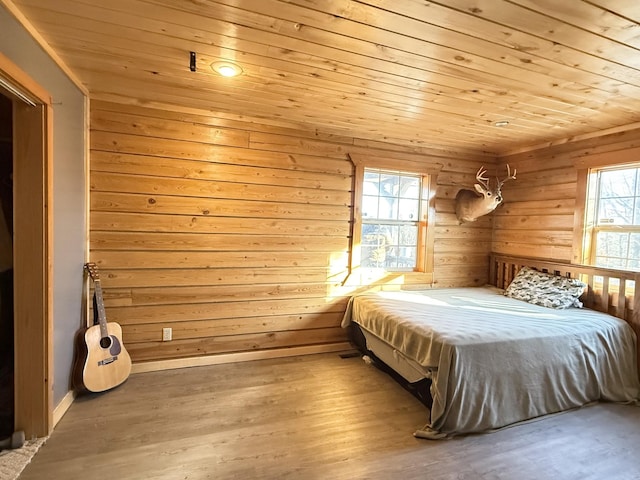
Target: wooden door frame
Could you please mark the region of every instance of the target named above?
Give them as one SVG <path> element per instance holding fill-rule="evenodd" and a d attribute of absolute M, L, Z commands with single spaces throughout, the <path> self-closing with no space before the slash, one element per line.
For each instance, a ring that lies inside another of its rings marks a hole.
<path fill-rule="evenodd" d="M 52 277 L 53 266 L 52 149 L 52 108 L 51 95 L 5 56 L 0 53 L 0 77 L 15 89 L 8 89 L 0 85 L 0 91 L 13 100 L 13 167 L 14 213 L 14 339 L 15 430 L 24 430 L 27 438 L 48 436 L 53 428 L 53 324 L 52 320 L 53 310 Z"/>

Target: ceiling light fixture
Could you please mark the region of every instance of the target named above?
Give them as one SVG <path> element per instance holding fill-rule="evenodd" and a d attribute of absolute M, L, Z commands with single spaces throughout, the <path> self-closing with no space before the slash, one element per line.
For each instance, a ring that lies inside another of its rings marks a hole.
<path fill-rule="evenodd" d="M 234 77 L 239 75 L 244 72 L 240 66 L 230 62 L 221 61 L 215 62 L 211 64 L 211 68 L 216 72 L 221 75 L 227 77 Z"/>
<path fill-rule="evenodd" d="M 509 121 L 505 120 L 500 120 L 502 121 L 496 121 L 494 124 L 494 126 L 499 127 L 505 127 L 509 125 Z"/>

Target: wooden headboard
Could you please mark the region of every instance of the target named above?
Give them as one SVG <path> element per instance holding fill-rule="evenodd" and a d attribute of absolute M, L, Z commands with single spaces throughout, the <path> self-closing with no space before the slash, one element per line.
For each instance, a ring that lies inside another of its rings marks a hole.
<path fill-rule="evenodd" d="M 565 263 L 550 260 L 522 257 L 515 257 L 498 254 L 490 254 L 489 282 L 500 288 L 506 288 L 521 268 L 527 266 L 537 270 L 566 277 L 580 279 L 588 285 L 588 289 L 581 298 L 585 307 L 604 312 L 626 320 L 632 327 L 640 339 L 640 273 L 590 266 Z"/>

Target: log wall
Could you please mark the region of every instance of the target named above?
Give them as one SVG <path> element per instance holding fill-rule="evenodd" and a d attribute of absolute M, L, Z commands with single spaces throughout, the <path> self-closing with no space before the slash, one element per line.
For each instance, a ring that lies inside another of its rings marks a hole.
<path fill-rule="evenodd" d="M 493 252 L 517 256 L 521 255 L 570 262 L 574 259 L 574 220 L 574 213 L 580 196 L 577 179 L 578 168 L 583 168 L 584 164 L 600 161 L 607 164 L 624 163 L 637 159 L 636 151 L 640 142 L 640 129 L 604 134 L 600 136 L 573 140 L 539 149 L 504 156 L 499 159 L 501 163 L 517 169 L 517 180 L 506 184 L 502 190 L 506 201 L 494 212 Z"/>
<path fill-rule="evenodd" d="M 222 118 L 93 101 L 91 106 L 90 217 L 91 260 L 97 263 L 104 292 L 107 320 L 122 324 L 125 343 L 135 363 L 158 360 L 304 346 L 340 344 L 347 336 L 339 326 L 351 288 L 342 286 L 348 267 L 353 171 L 348 153 L 389 156 L 443 166 L 438 178 L 435 235 L 435 286 L 474 285 L 486 282 L 488 257 L 492 238 L 492 219 L 488 217 L 471 225 L 459 226 L 455 218 L 453 199 L 461 185 L 470 185 L 479 166 L 493 166 L 494 157 L 471 158 L 343 137 L 317 135 Z M 162 328 L 172 328 L 173 341 L 162 342 Z"/>

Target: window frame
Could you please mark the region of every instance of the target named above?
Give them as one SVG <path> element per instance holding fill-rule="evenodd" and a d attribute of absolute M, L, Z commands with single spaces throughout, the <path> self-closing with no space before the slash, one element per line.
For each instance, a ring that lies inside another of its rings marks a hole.
<path fill-rule="evenodd" d="M 434 258 L 433 251 L 435 240 L 435 198 L 438 174 L 443 166 L 439 164 L 426 166 L 420 162 L 399 158 L 385 158 L 366 155 L 348 154 L 355 168 L 353 188 L 349 271 L 353 272 L 361 268 L 362 200 L 364 176 L 365 169 L 377 169 L 419 176 L 421 180 L 421 200 L 420 213 L 418 221 L 418 242 L 416 256 L 416 266 L 413 271 L 407 270 L 375 269 L 384 271 L 387 275 L 405 275 L 405 280 L 423 283 L 433 283 Z"/>
<path fill-rule="evenodd" d="M 594 180 L 598 171 L 610 169 L 640 168 L 640 161 L 635 158 L 622 158 L 605 154 L 598 154 L 573 160 L 577 171 L 577 179 L 576 202 L 574 217 L 573 250 L 572 263 L 595 266 L 595 258 L 594 237 L 597 231 L 595 223 L 595 212 L 589 212 L 588 207 L 591 201 L 595 205 L 597 191 Z"/>
<path fill-rule="evenodd" d="M 640 232 L 640 225 L 618 225 L 610 226 L 603 224 L 598 224 L 600 203 L 603 199 L 601 197 L 601 175 L 603 172 L 629 169 L 640 170 L 640 161 L 634 164 L 618 165 L 614 165 L 589 169 L 587 176 L 587 185 L 585 211 L 585 226 L 583 243 L 588 247 L 583 254 L 589 265 L 598 266 L 605 268 L 615 268 L 610 266 L 596 265 L 598 245 L 597 238 L 600 232 L 626 233 L 628 234 Z M 624 261 L 629 262 L 628 254 Z M 638 194 L 633 197 L 638 199 Z"/>

